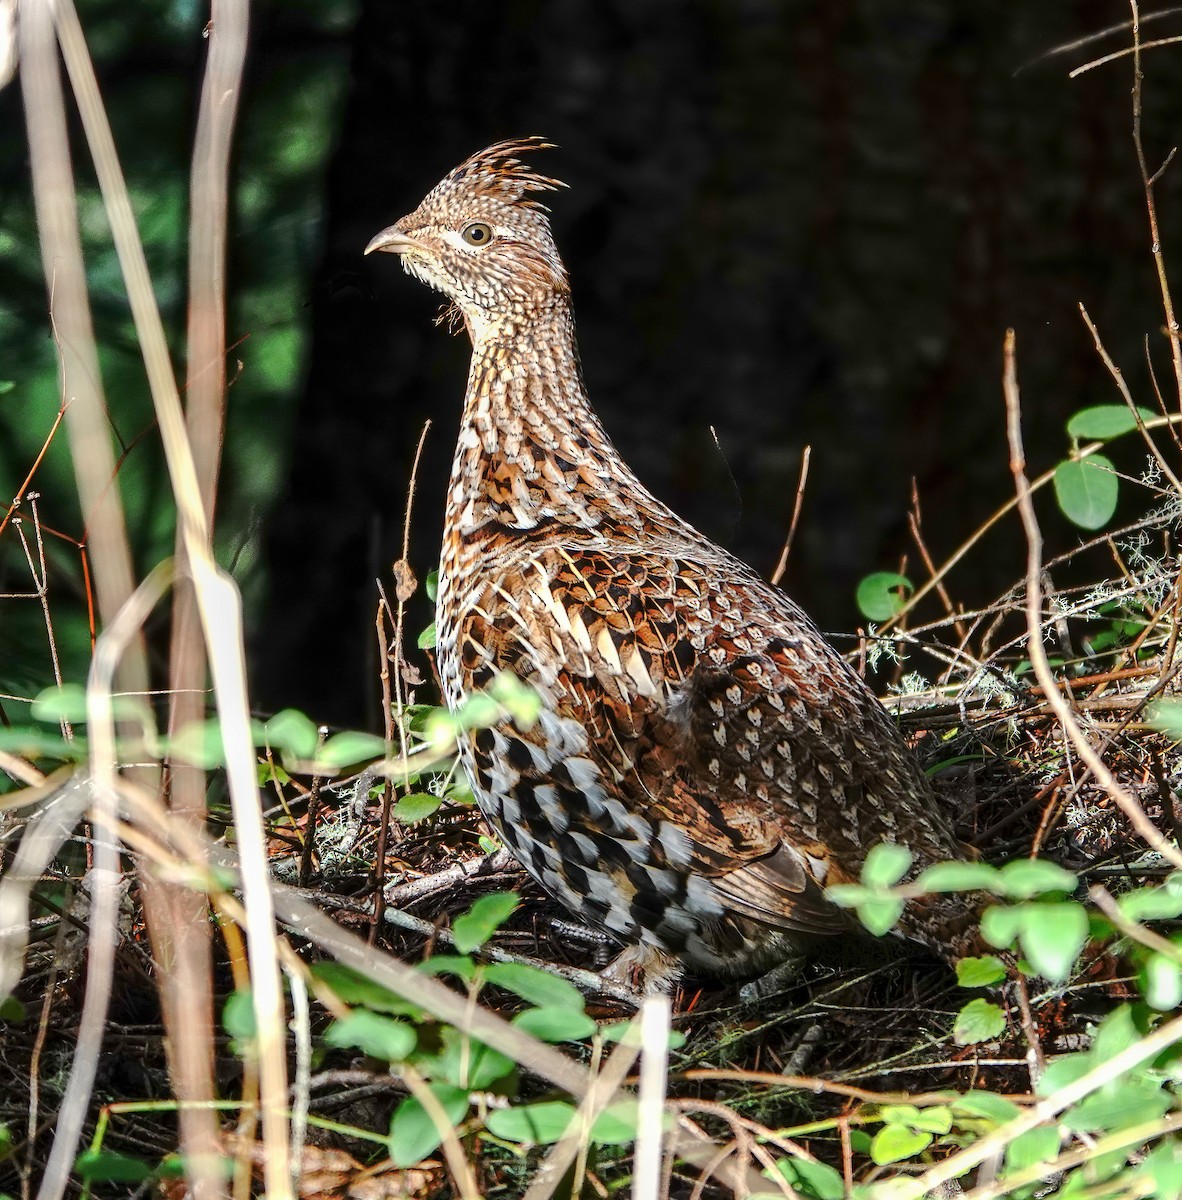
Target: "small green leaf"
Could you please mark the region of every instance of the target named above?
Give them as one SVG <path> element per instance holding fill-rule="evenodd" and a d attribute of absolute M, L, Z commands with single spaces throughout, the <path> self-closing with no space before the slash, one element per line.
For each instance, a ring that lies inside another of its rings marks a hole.
<path fill-rule="evenodd" d="M 1147 722 L 1154 728 L 1177 740 L 1182 740 L 1182 701 L 1172 699 L 1158 700 L 1148 707 L 1146 715 Z"/>
<path fill-rule="evenodd" d="M 899 882 L 905 874 L 911 864 L 913 856 L 906 847 L 891 842 L 882 842 L 872 847 L 867 856 L 861 872 L 862 883 L 869 887 L 889 887 Z"/>
<path fill-rule="evenodd" d="M 76 724 L 85 723 L 87 719 L 86 690 L 83 685 L 75 683 L 67 683 L 60 686 L 52 686 L 41 691 L 34 700 L 30 708 L 30 714 L 35 720 L 53 723 L 63 720 Z"/>
<path fill-rule="evenodd" d="M 1029 903 L 1021 906 L 1025 911 L 1025 919 L 1020 938 L 1023 952 L 1037 972 L 1053 982 L 1062 982 L 1067 979 L 1075 962 L 1088 939 L 1089 929 L 1088 915 L 1080 904 L 1073 902 L 1054 903 Z"/>
<path fill-rule="evenodd" d="M 382 758 L 386 751 L 386 744 L 383 738 L 367 733 L 355 731 L 346 731 L 329 738 L 316 754 L 312 765 L 317 768 L 336 769 Z"/>
<path fill-rule="evenodd" d="M 319 740 L 319 730 L 315 723 L 301 711 L 290 708 L 278 712 L 264 726 L 265 743 L 274 750 L 285 752 L 302 759 L 310 759 L 315 755 Z"/>
<path fill-rule="evenodd" d="M 237 1041 L 249 1041 L 256 1037 L 257 1029 L 251 991 L 236 990 L 227 997 L 222 1013 L 222 1024 L 227 1033 Z"/>
<path fill-rule="evenodd" d="M 407 1096 L 400 1103 L 392 1116 L 388 1146 L 391 1160 L 396 1167 L 411 1167 L 422 1161 L 442 1143 L 443 1135 L 419 1100 L 413 1096 Z M 469 1095 L 467 1091 L 449 1084 L 436 1082 L 429 1085 L 431 1091 L 442 1107 L 452 1129 L 463 1123 L 469 1108 Z"/>
<path fill-rule="evenodd" d="M 871 1143 L 870 1154 L 873 1161 L 880 1166 L 911 1158 L 926 1149 L 933 1142 L 933 1135 L 928 1132 L 914 1130 L 900 1124 L 888 1124 L 876 1133 Z"/>
<path fill-rule="evenodd" d="M 640 1040 L 638 1023 L 633 1021 L 623 1021 L 603 1026 L 598 1031 L 605 1042 L 622 1042 L 632 1030 L 633 1039 L 631 1044 L 640 1045 Z M 686 1035 L 678 1030 L 670 1030 L 667 1041 L 668 1049 L 680 1049 L 687 1043 Z"/>
<path fill-rule="evenodd" d="M 776 1160 L 775 1167 L 777 1172 L 797 1194 L 810 1200 L 844 1200 L 846 1193 L 843 1179 L 840 1173 L 827 1164 L 802 1158 L 781 1158 Z M 767 1168 L 763 1173 L 769 1175 Z"/>
<path fill-rule="evenodd" d="M 606 1145 L 616 1145 L 627 1144 L 636 1138 L 637 1110 L 636 1099 L 629 1098 L 615 1102 L 607 1106 L 593 1122 L 590 1132 L 590 1140 L 596 1143 Z"/>
<path fill-rule="evenodd" d="M 1004 964 L 996 956 L 987 955 L 979 957 L 968 957 L 960 959 L 956 964 L 957 982 L 962 988 L 973 988 L 990 986 L 1004 980 L 1006 973 Z"/>
<path fill-rule="evenodd" d="M 1140 974 L 1141 988 L 1147 1004 L 1158 1011 L 1171 1011 L 1182 1006 L 1182 969 L 1177 962 L 1159 953 L 1150 953 Z"/>
<path fill-rule="evenodd" d="M 439 574 L 438 568 L 429 572 L 426 576 L 424 581 L 425 591 L 429 601 L 436 602 L 438 594 Z"/>
<path fill-rule="evenodd" d="M 10 995 L 0 1001 L 0 1021 L 11 1023 L 20 1023 L 26 1020 L 28 1015 L 27 1008 L 17 997 Z"/>
<path fill-rule="evenodd" d="M 404 796 L 397 801 L 392 810 L 394 816 L 401 824 L 412 825 L 424 820 L 435 813 L 442 804 L 442 799 L 430 793 L 418 792 Z"/>
<path fill-rule="evenodd" d="M 1015 1138 L 1006 1148 L 1005 1161 L 1002 1177 L 1016 1173 L 1030 1167 L 1053 1160 L 1059 1154 L 1061 1139 L 1057 1126 L 1040 1126 L 1029 1130 Z"/>
<path fill-rule="evenodd" d="M 1142 1077 L 1129 1077 L 1104 1087 L 1061 1115 L 1060 1120 L 1066 1127 L 1075 1131 L 1114 1131 L 1160 1120 L 1172 1106 L 1171 1096 L 1160 1088 L 1158 1083 Z"/>
<path fill-rule="evenodd" d="M 1056 864 L 1042 860 L 1020 859 L 1008 863 L 1000 869 L 995 890 L 1009 898 L 1022 900 L 1050 892 L 1073 892 L 1077 885 L 1077 877 Z"/>
<path fill-rule="evenodd" d="M 1006 1024 L 1004 1012 L 998 1005 L 981 998 L 976 998 L 964 1006 L 960 1011 L 954 1024 L 953 1035 L 956 1044 L 963 1046 L 976 1044 L 992 1040 L 1001 1036 L 1005 1029 Z"/>
<path fill-rule="evenodd" d="M 506 989 L 535 1005 L 567 1009 L 582 1013 L 585 1002 L 581 994 L 572 984 L 558 976 L 528 965 L 515 963 L 494 963 L 484 968 L 484 975 L 487 982 Z"/>
<path fill-rule="evenodd" d="M 466 913 L 454 919 L 452 923 L 452 935 L 456 948 L 462 953 L 467 954 L 479 949 L 510 916 L 517 907 L 520 901 L 518 894 L 512 891 L 495 893 L 479 898 Z"/>
<path fill-rule="evenodd" d="M 547 1006 L 529 1009 L 513 1017 L 511 1023 L 540 1040 L 547 1042 L 580 1041 L 594 1035 L 598 1027 L 595 1021 L 584 1013 L 571 1008 Z"/>
<path fill-rule="evenodd" d="M 877 572 L 864 577 L 857 587 L 856 602 L 859 609 L 866 618 L 875 622 L 883 622 L 895 616 L 903 607 L 914 588 L 911 582 L 903 575 L 891 572 Z"/>
<path fill-rule="evenodd" d="M 61 761 L 80 761 L 88 756 L 88 740 L 76 736 L 71 742 L 58 735 L 45 733 L 33 727 L 0 727 L 0 749 L 31 759 L 46 758 Z"/>
<path fill-rule="evenodd" d="M 1123 915 L 1133 921 L 1142 922 L 1154 920 L 1172 920 L 1182 915 L 1182 893 L 1163 887 L 1145 887 L 1119 897 L 1117 903 Z"/>
<path fill-rule="evenodd" d="M 922 872 L 914 883 L 927 892 L 943 892 L 991 890 L 997 882 L 998 870 L 986 863 L 966 862 L 936 863 Z"/>
<path fill-rule="evenodd" d="M 520 1143 L 549 1144 L 558 1141 L 569 1125 L 576 1111 L 572 1105 L 563 1101 L 543 1101 L 535 1103 L 491 1111 L 486 1120 L 486 1127 L 496 1136 L 508 1141 Z"/>
<path fill-rule="evenodd" d="M 416 969 L 424 974 L 435 976 L 445 974 L 454 975 L 466 984 L 470 984 L 475 977 L 476 969 L 474 961 L 470 957 L 444 954 L 437 954 L 416 965 Z"/>
<path fill-rule="evenodd" d="M 856 910 L 859 919 L 867 930 L 876 936 L 883 936 L 891 930 L 902 915 L 904 908 L 904 901 L 887 896 L 881 899 L 866 900 L 858 905 Z"/>
<path fill-rule="evenodd" d="M 152 1166 L 140 1159 L 106 1150 L 89 1150 L 79 1155 L 75 1162 L 75 1171 L 90 1183 L 116 1183 L 139 1184 L 151 1177 L 153 1173 Z"/>
<path fill-rule="evenodd" d="M 1096 530 L 1106 525 L 1116 511 L 1119 489 L 1119 481 L 1111 461 L 1098 453 L 1085 459 L 1069 459 L 1060 463 L 1054 473 L 1054 486 L 1059 507 L 1072 522 L 1085 529 Z"/>
<path fill-rule="evenodd" d="M 1075 1052 L 1055 1057 L 1048 1061 L 1046 1068 L 1038 1081 L 1037 1090 L 1038 1094 L 1044 1096 L 1052 1095 L 1060 1089 L 1077 1081 L 1090 1071 L 1094 1065 L 1090 1055 L 1084 1052 Z"/>
<path fill-rule="evenodd" d="M 0 395 L 5 394 L 13 390 L 16 386 L 15 381 L 9 380 L 0 380 Z"/>
<path fill-rule="evenodd" d="M 1067 421 L 1067 433 L 1075 439 L 1105 440 L 1119 436 L 1137 428 L 1137 421 L 1126 405 L 1100 405 L 1079 410 Z M 1154 415 L 1148 408 L 1138 407 L 1137 412 L 1143 423 L 1153 419 Z"/>
<path fill-rule="evenodd" d="M 175 734 L 163 740 L 167 757 L 204 769 L 212 769 L 225 763 L 225 755 L 220 725 L 217 719 L 189 722 Z"/>
<path fill-rule="evenodd" d="M 542 700 L 536 689 L 520 680 L 510 671 L 502 671 L 497 674 L 488 690 L 499 706 L 505 710 L 519 729 L 528 730 L 538 721 L 542 710 Z"/>
<path fill-rule="evenodd" d="M 327 984 L 341 1001 L 350 1006 L 363 1006 L 370 1010 L 419 1019 L 422 1012 L 421 1008 L 404 999 L 350 967 L 335 962 L 327 961 L 312 965 L 310 969 L 313 978 Z"/>
<path fill-rule="evenodd" d="M 414 1026 L 358 1007 L 345 1017 L 334 1021 L 324 1035 L 325 1044 L 336 1047 L 355 1047 L 370 1057 L 390 1062 L 404 1060 L 413 1052 L 417 1043 L 417 1036 Z"/>
<path fill-rule="evenodd" d="M 421 650 L 433 649 L 437 643 L 437 630 L 435 622 L 432 622 L 418 634 L 416 641 L 416 646 Z"/>
<path fill-rule="evenodd" d="M 1182 1194 L 1182 1141 L 1162 1141 L 1147 1154 L 1136 1174 L 1138 1182 L 1142 1177 L 1151 1183 L 1153 1191 L 1146 1193 L 1156 1200 L 1170 1200 Z M 1132 1177 L 1128 1182 L 1136 1187 Z"/>
<path fill-rule="evenodd" d="M 949 1132 L 952 1126 L 952 1114 L 947 1106 L 935 1105 L 923 1109 L 911 1104 L 883 1105 L 878 1112 L 878 1118 L 886 1124 L 895 1124 L 922 1131 L 943 1134 Z"/>
<path fill-rule="evenodd" d="M 445 1046 L 438 1058 L 439 1070 L 448 1082 L 471 1091 L 484 1091 L 489 1089 L 493 1084 L 511 1074 L 514 1068 L 513 1061 L 502 1053 L 475 1039 L 470 1038 L 453 1028 L 448 1028 L 444 1034 Z"/>
<path fill-rule="evenodd" d="M 974 1090 L 949 1102 L 954 1113 L 983 1118 L 996 1125 L 1004 1124 L 1020 1114 L 1021 1109 L 1011 1101 L 995 1093 L 983 1090 Z"/>

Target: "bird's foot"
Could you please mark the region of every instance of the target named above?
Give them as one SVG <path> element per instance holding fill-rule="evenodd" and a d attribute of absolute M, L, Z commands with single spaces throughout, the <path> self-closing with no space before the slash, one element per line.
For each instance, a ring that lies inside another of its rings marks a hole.
<path fill-rule="evenodd" d="M 638 1000 L 649 995 L 668 995 L 673 991 L 682 973 L 682 964 L 677 956 L 659 948 L 640 944 L 626 947 L 601 973 L 605 978 L 629 987 L 636 993 Z"/>

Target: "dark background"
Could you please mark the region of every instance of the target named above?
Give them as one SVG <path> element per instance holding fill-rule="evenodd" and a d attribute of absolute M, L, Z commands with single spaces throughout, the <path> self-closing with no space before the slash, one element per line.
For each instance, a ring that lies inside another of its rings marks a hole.
<path fill-rule="evenodd" d="M 410 462 L 424 420 L 433 420 L 420 475 L 409 556 L 421 576 L 436 560 L 444 489 L 464 385 L 468 344 L 431 324 L 440 300 L 385 257 L 364 261 L 362 247 L 467 154 L 497 139 L 539 133 L 561 144 L 537 165 L 572 185 L 552 199 L 556 237 L 570 270 L 587 384 L 615 442 L 653 492 L 767 574 L 787 532 L 803 445 L 814 447 L 808 493 L 786 586 L 834 633 L 855 628 L 857 579 L 915 557 L 905 525 L 912 477 L 919 482 L 927 541 L 940 561 L 1010 494 L 999 378 L 1003 330 L 1017 328 L 1030 467 L 1041 471 L 1066 452 L 1065 417 L 1082 406 L 1118 400 L 1076 311 L 1085 303 L 1142 403 L 1153 407 L 1142 343 L 1147 334 L 1162 381 L 1171 376 L 1130 129 L 1131 58 L 1069 80 L 1069 69 L 1129 43 L 1127 31 L 1050 58 L 1047 52 L 1128 19 L 1127 5 L 1095 1 L 1005 5 L 979 0 L 578 0 L 368 3 L 260 5 L 237 155 L 240 182 L 231 268 L 240 377 L 232 390 L 220 547 L 247 593 L 255 698 L 265 710 L 295 704 L 320 720 L 375 725 L 374 585 L 399 555 Z M 156 25 L 115 37 L 104 63 L 113 105 L 150 79 L 179 89 L 152 153 L 141 144 L 142 100 L 116 122 L 123 149 L 162 189 L 173 178 L 182 198 L 204 15 L 195 8 L 168 36 L 176 65 L 162 65 Z M 1180 136 L 1182 113 L 1177 47 L 1147 52 L 1144 135 L 1152 170 Z M 954 598 L 970 605 L 986 600 L 1021 574 L 1023 547 L 1013 527 L 990 538 L 949 580 Z M 1177 167 L 1158 191 L 1166 255 L 1182 255 Z M 18 407 L 20 389 L 0 398 L 0 419 L 39 445 L 37 409 Z M 142 560 L 167 550 L 170 530 L 145 517 Z M 1052 551 L 1080 536 L 1050 506 L 1044 514 Z M 20 206 L 21 173 L 11 172 L 3 194 L 10 214 Z M 35 273 L 27 290 L 28 313 L 45 323 Z M 0 466 L 19 482 L 29 458 L 3 457 Z M 1177 18 L 1146 25 L 1146 38 L 1176 33 Z M 151 484 L 154 448 L 141 469 Z"/>

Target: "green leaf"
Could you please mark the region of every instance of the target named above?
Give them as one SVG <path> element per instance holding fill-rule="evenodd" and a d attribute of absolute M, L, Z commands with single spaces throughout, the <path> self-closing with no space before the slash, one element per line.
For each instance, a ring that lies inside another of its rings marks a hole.
<path fill-rule="evenodd" d="M 253 1006 L 252 993 L 248 990 L 236 990 L 227 997 L 222 1013 L 222 1024 L 227 1033 L 237 1041 L 248 1041 L 254 1039 L 258 1033 Z"/>
<path fill-rule="evenodd" d="M 495 893 L 479 898 L 466 913 L 454 919 L 451 930 L 456 948 L 462 953 L 467 954 L 479 949 L 510 916 L 519 904 L 520 898 L 517 893 L 511 891 Z"/>
<path fill-rule="evenodd" d="M 1053 1160 L 1059 1153 L 1061 1140 L 1060 1133 L 1055 1125 L 1037 1127 L 1027 1131 L 1016 1138 L 1007 1146 L 1002 1176 L 1011 1175 L 1030 1167 Z"/>
<path fill-rule="evenodd" d="M 839 1172 L 827 1164 L 800 1158 L 781 1158 L 776 1160 L 775 1167 L 776 1171 L 796 1193 L 811 1200 L 844 1200 L 845 1194 L 844 1180 Z M 762 1174 L 771 1175 L 766 1168 Z"/>
<path fill-rule="evenodd" d="M 15 381 L 9 380 L 0 380 L 0 395 L 5 394 L 13 390 L 16 386 Z"/>
<path fill-rule="evenodd" d="M 313 758 L 313 766 L 319 768 L 338 769 L 384 757 L 386 750 L 386 744 L 383 738 L 368 733 L 353 731 L 346 731 L 330 737 Z"/>
<path fill-rule="evenodd" d="M 567 1009 L 582 1013 L 584 1007 L 584 1000 L 581 994 L 572 984 L 558 976 L 528 965 L 515 963 L 494 963 L 484 968 L 484 976 L 487 982 L 506 989 L 535 1005 Z"/>
<path fill-rule="evenodd" d="M 324 1035 L 325 1044 L 336 1047 L 355 1047 L 370 1057 L 390 1062 L 405 1060 L 414 1050 L 417 1043 L 417 1035 L 414 1026 L 358 1007 L 345 1017 L 334 1021 Z"/>
<path fill-rule="evenodd" d="M 867 900 L 858 905 L 856 910 L 859 919 L 867 930 L 876 936 L 883 936 L 891 930 L 902 915 L 904 908 L 904 901 L 891 897 L 879 899 Z"/>
<path fill-rule="evenodd" d="M 1128 1049 L 1138 1041 L 1141 1035 L 1135 1020 L 1132 1007 L 1126 1003 L 1108 1013 L 1095 1029 L 1089 1054 L 1093 1065 L 1105 1062 Z"/>
<path fill-rule="evenodd" d="M 453 1028 L 444 1031 L 444 1048 L 438 1059 L 439 1070 L 448 1082 L 471 1091 L 484 1091 L 510 1074 L 515 1067 L 511 1058 L 477 1040 L 470 1038 Z"/>
<path fill-rule="evenodd" d="M 1142 1077 L 1130 1077 L 1104 1087 L 1061 1115 L 1060 1120 L 1066 1127 L 1075 1131 L 1112 1131 L 1160 1120 L 1172 1106 L 1171 1097 L 1156 1083 Z"/>
<path fill-rule="evenodd" d="M 326 984 L 347 1005 L 364 1007 L 371 1010 L 421 1019 L 422 1009 L 350 967 L 334 962 L 321 962 L 311 966 L 312 977 Z"/>
<path fill-rule="evenodd" d="M 75 683 L 67 683 L 60 686 L 52 686 L 41 691 L 34 700 L 30 708 L 30 714 L 35 720 L 53 723 L 64 720 L 77 724 L 85 723 L 87 719 L 86 690 L 83 685 Z"/>
<path fill-rule="evenodd" d="M 876 1133 L 871 1143 L 870 1154 L 873 1161 L 880 1166 L 911 1158 L 926 1149 L 933 1142 L 933 1135 L 927 1132 L 914 1130 L 900 1124 L 888 1124 Z"/>
<path fill-rule="evenodd" d="M 1089 1053 L 1076 1052 L 1058 1056 L 1050 1060 L 1038 1081 L 1037 1090 L 1039 1095 L 1048 1096 L 1077 1081 L 1090 1071 L 1094 1064 Z"/>
<path fill-rule="evenodd" d="M 1011 1101 L 995 1093 L 983 1090 L 973 1090 L 951 1101 L 950 1105 L 954 1113 L 984 1118 L 996 1125 L 1004 1124 L 1020 1114 L 1022 1110 Z"/>
<path fill-rule="evenodd" d="M 600 1027 L 599 1032 L 600 1036 L 604 1041 L 613 1042 L 623 1042 L 632 1030 L 631 1044 L 640 1045 L 639 1027 L 636 1021 L 622 1021 Z M 687 1043 L 686 1035 L 678 1030 L 670 1030 L 667 1041 L 668 1049 L 680 1049 Z"/>
<path fill-rule="evenodd" d="M 402 824 L 413 825 L 434 814 L 442 804 L 442 798 L 429 793 L 419 792 L 404 796 L 397 801 L 392 810 L 394 816 Z"/>
<path fill-rule="evenodd" d="M 1172 920 L 1182 915 L 1182 893 L 1168 888 L 1160 887 L 1145 887 L 1121 896 L 1117 902 L 1122 914 L 1129 919 L 1138 922 L 1154 920 Z"/>
<path fill-rule="evenodd" d="M 964 1006 L 959 1012 L 954 1025 L 953 1036 L 956 1043 L 962 1046 L 976 1044 L 998 1038 L 1004 1032 L 1006 1024 L 1004 1011 L 996 1004 L 981 998 L 976 998 Z"/>
<path fill-rule="evenodd" d="M 989 986 L 1003 981 L 1006 975 L 1005 966 L 996 956 L 987 955 L 979 957 L 968 957 L 960 959 L 956 964 L 957 982 L 962 988 L 973 988 Z"/>
<path fill-rule="evenodd" d="M 391 1160 L 396 1167 L 410 1167 L 419 1163 L 441 1144 L 443 1135 L 419 1100 L 413 1096 L 407 1096 L 400 1103 L 392 1116 L 388 1146 Z M 430 1090 L 441 1105 L 453 1129 L 463 1122 L 469 1110 L 469 1093 L 450 1084 L 436 1082 L 429 1085 Z"/>
<path fill-rule="evenodd" d="M 1049 892 L 1073 892 L 1077 885 L 1077 877 L 1056 864 L 1042 860 L 1020 859 L 1008 863 L 1000 869 L 995 890 L 1012 899 L 1027 899 Z"/>
<path fill-rule="evenodd" d="M 75 1162 L 75 1171 L 90 1183 L 118 1183 L 139 1184 L 151 1177 L 153 1173 L 153 1167 L 143 1160 L 107 1150 L 89 1150 L 79 1155 Z"/>
<path fill-rule="evenodd" d="M 868 887 L 889 887 L 899 882 L 906 873 L 914 857 L 906 847 L 891 842 L 882 842 L 872 847 L 867 856 L 861 874 L 861 882 Z"/>
<path fill-rule="evenodd" d="M 611 1145 L 627 1144 L 636 1138 L 637 1112 L 637 1103 L 633 1097 L 609 1104 L 593 1122 L 590 1132 L 590 1140 L 598 1144 Z"/>
<path fill-rule="evenodd" d="M 541 697 L 535 688 L 521 681 L 510 671 L 502 671 L 497 674 L 488 690 L 499 706 L 507 712 L 520 730 L 528 730 L 535 724 L 541 715 L 542 707 Z"/>
<path fill-rule="evenodd" d="M 62 761 L 81 761 L 89 755 L 87 739 L 76 736 L 71 742 L 58 735 L 45 733 L 33 727 L 0 727 L 0 749 L 31 759 L 47 758 Z"/>
<path fill-rule="evenodd" d="M 950 1109 L 943 1105 L 935 1105 L 923 1108 L 908 1104 L 882 1106 L 878 1113 L 878 1118 L 885 1123 L 903 1125 L 909 1128 L 939 1134 L 949 1133 L 952 1126 L 952 1114 Z"/>
<path fill-rule="evenodd" d="M 922 872 L 914 882 L 926 892 L 942 892 L 990 890 L 995 886 L 998 874 L 997 869 L 985 863 L 967 862 L 936 863 Z"/>
<path fill-rule="evenodd" d="M 1138 1182 L 1143 1178 L 1151 1183 L 1153 1190 L 1148 1194 L 1156 1200 L 1172 1200 L 1182 1194 L 1182 1141 L 1162 1141 L 1147 1154 L 1136 1174 Z"/>
<path fill-rule="evenodd" d="M 1049 903 L 1029 903 L 1021 906 L 1025 911 L 1025 921 L 1020 937 L 1023 953 L 1037 972 L 1052 982 L 1064 982 L 1069 976 L 1072 968 L 1089 936 L 1089 920 L 1085 909 L 1076 902 L 1053 902 Z"/>
<path fill-rule="evenodd" d="M 557 1141 L 566 1130 L 575 1114 L 574 1106 L 564 1101 L 544 1101 L 535 1103 L 491 1111 L 486 1120 L 486 1127 L 495 1135 L 507 1141 L 520 1143 L 549 1144 Z"/>
<path fill-rule="evenodd" d="M 20 1023 L 26 1020 L 28 1015 L 26 1006 L 17 997 L 10 995 L 0 1001 L 0 1021 L 11 1023 Z"/>
<path fill-rule="evenodd" d="M 594 1035 L 598 1028 L 597 1023 L 583 1012 L 564 1007 L 547 1007 L 530 1008 L 513 1017 L 511 1023 L 540 1040 L 547 1042 L 580 1041 Z"/>
<path fill-rule="evenodd" d="M 310 759 L 315 755 L 319 741 L 319 730 L 315 723 L 301 711 L 290 708 L 278 712 L 264 726 L 265 743 L 274 750 L 285 752 L 302 759 Z"/>
<path fill-rule="evenodd" d="M 1090 440 L 1105 440 L 1119 436 L 1137 428 L 1136 418 L 1126 405 L 1100 405 L 1079 410 L 1067 421 L 1067 432 L 1072 438 Z M 1137 412 L 1143 423 L 1153 419 L 1154 415 L 1148 408 L 1138 407 Z"/>
<path fill-rule="evenodd" d="M 475 977 L 476 969 L 474 961 L 470 957 L 445 954 L 437 954 L 416 965 L 416 969 L 422 973 L 434 976 L 444 974 L 454 975 L 466 984 L 471 984 Z"/>
<path fill-rule="evenodd" d="M 877 572 L 864 577 L 857 587 L 856 602 L 859 609 L 866 618 L 875 622 L 884 622 L 900 612 L 914 588 L 912 584 L 905 576 L 891 572 Z"/>
<path fill-rule="evenodd" d="M 1054 471 L 1054 487 L 1060 509 L 1073 523 L 1085 529 L 1096 530 L 1104 526 L 1114 514 L 1118 502 L 1119 481 L 1111 461 L 1098 453 L 1085 459 L 1072 459 L 1061 462 Z"/>
<path fill-rule="evenodd" d="M 416 646 L 421 650 L 433 649 L 437 643 L 437 630 L 435 622 L 432 622 L 418 634 L 416 641 Z"/>
<path fill-rule="evenodd" d="M 1158 1011 L 1171 1011 L 1182 1006 L 1182 969 L 1177 962 L 1159 953 L 1150 953 L 1140 973 L 1140 985 L 1147 1004 Z"/>
<path fill-rule="evenodd" d="M 1182 701 L 1171 699 L 1155 701 L 1147 708 L 1146 717 L 1148 724 L 1176 740 L 1182 740 Z"/>
<path fill-rule="evenodd" d="M 438 568 L 429 572 L 426 576 L 424 581 L 425 591 L 429 600 L 433 602 L 437 600 L 438 593 L 439 573 Z"/>
<path fill-rule="evenodd" d="M 220 725 L 217 719 L 189 722 L 175 734 L 163 740 L 167 757 L 204 769 L 212 769 L 225 764 L 225 755 Z"/>

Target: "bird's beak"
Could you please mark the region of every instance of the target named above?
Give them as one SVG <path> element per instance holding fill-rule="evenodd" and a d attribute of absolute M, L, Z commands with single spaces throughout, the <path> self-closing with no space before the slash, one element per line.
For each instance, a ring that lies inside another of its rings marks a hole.
<path fill-rule="evenodd" d="M 400 230 L 397 225 L 392 225 L 378 233 L 368 244 L 363 254 L 368 255 L 376 251 L 401 254 L 411 250 L 425 250 L 423 244 Z"/>

